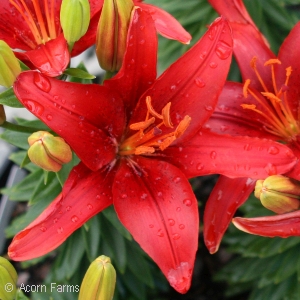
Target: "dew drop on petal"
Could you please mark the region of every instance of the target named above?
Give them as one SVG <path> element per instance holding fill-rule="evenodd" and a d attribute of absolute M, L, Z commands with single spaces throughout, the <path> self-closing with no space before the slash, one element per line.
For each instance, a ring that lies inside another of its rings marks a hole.
<path fill-rule="evenodd" d="M 247 151 L 251 150 L 252 148 L 253 147 L 249 144 L 245 144 L 247 145 L 244 145 L 244 150 Z"/>
<path fill-rule="evenodd" d="M 181 181 L 181 178 L 179 177 L 175 177 L 173 180 L 174 183 L 177 183 Z"/>
<path fill-rule="evenodd" d="M 72 207 L 71 206 L 67 206 L 66 209 L 66 211 L 70 211 Z"/>
<path fill-rule="evenodd" d="M 183 204 L 189 207 L 192 205 L 192 201 L 189 199 L 184 199 L 183 202 Z"/>
<path fill-rule="evenodd" d="M 121 197 L 122 199 L 126 199 L 127 198 L 127 194 L 122 194 Z"/>
<path fill-rule="evenodd" d="M 171 219 L 168 219 L 168 222 L 170 226 L 174 226 L 175 224 L 175 220 Z"/>
<path fill-rule="evenodd" d="M 184 224 L 181 224 L 177 227 L 180 227 L 178 228 L 182 230 L 186 227 L 185 226 Z"/>
<path fill-rule="evenodd" d="M 182 211 L 181 210 L 181 207 L 177 207 L 176 210 L 178 212 Z"/>
<path fill-rule="evenodd" d="M 215 51 L 218 57 L 223 60 L 227 59 L 230 55 L 232 51 L 232 47 L 225 42 L 223 41 L 219 41 L 216 46 L 216 47 Z"/>
<path fill-rule="evenodd" d="M 196 167 L 196 169 L 200 171 L 200 170 L 204 169 L 204 165 L 202 163 L 198 163 Z"/>
<path fill-rule="evenodd" d="M 272 146 L 268 148 L 268 153 L 271 154 L 275 155 L 279 153 L 279 151 L 278 147 L 274 146 Z"/>
<path fill-rule="evenodd" d="M 93 209 L 93 206 L 90 204 L 88 204 L 87 207 L 89 210 Z"/>
<path fill-rule="evenodd" d="M 209 105 L 206 105 L 205 108 L 206 111 L 213 111 L 213 107 Z"/>
<path fill-rule="evenodd" d="M 174 240 L 178 240 L 181 236 L 179 234 L 175 233 L 175 235 L 174 233 L 172 237 L 173 239 Z"/>
<path fill-rule="evenodd" d="M 217 68 L 218 64 L 216 62 L 212 62 L 209 64 L 210 68 L 214 69 Z"/>
<path fill-rule="evenodd" d="M 44 108 L 42 105 L 37 102 L 33 100 L 24 100 L 24 104 L 27 108 L 29 111 L 38 116 L 41 116 L 43 114 Z"/>
<path fill-rule="evenodd" d="M 175 268 L 177 269 L 171 269 L 168 271 L 167 278 L 171 285 L 173 287 L 178 291 L 182 293 L 186 293 L 190 286 L 190 282 L 192 273 L 192 269 L 189 263 L 187 262 L 182 262 Z"/>
<path fill-rule="evenodd" d="M 55 219 L 54 217 L 53 222 L 55 225 L 58 221 L 58 219 L 56 218 Z"/>
<path fill-rule="evenodd" d="M 48 92 L 50 91 L 51 87 L 50 81 L 45 77 L 41 75 L 37 72 L 35 72 L 33 81 L 36 86 L 41 90 L 47 93 Z"/>
<path fill-rule="evenodd" d="M 199 77 L 196 77 L 194 80 L 195 84 L 199 87 L 201 88 L 205 87 L 206 83 L 205 84 L 204 80 Z"/>
<path fill-rule="evenodd" d="M 216 159 L 217 154 L 215 153 L 217 152 L 213 151 L 210 153 L 210 158 L 212 159 Z"/>
<path fill-rule="evenodd" d="M 75 223 L 78 221 L 78 217 L 75 215 L 74 214 L 71 218 L 71 220 L 74 224 Z"/>
<path fill-rule="evenodd" d="M 40 230 L 43 232 L 44 232 L 48 229 L 44 226 L 43 226 L 39 228 L 41 229 Z"/>
<path fill-rule="evenodd" d="M 51 121 L 53 117 L 52 116 L 51 114 L 48 114 L 46 117 L 47 120 L 50 121 Z"/>
<path fill-rule="evenodd" d="M 59 227 L 57 230 L 58 235 L 59 234 L 62 234 L 63 232 L 63 227 Z"/>
<path fill-rule="evenodd" d="M 265 168 L 266 171 L 269 176 L 274 175 L 278 174 L 277 173 L 277 167 L 274 165 L 270 163 L 268 163 Z"/>
<path fill-rule="evenodd" d="M 157 233 L 157 234 L 159 237 L 163 237 L 164 235 L 164 233 L 162 229 L 159 229 Z"/>

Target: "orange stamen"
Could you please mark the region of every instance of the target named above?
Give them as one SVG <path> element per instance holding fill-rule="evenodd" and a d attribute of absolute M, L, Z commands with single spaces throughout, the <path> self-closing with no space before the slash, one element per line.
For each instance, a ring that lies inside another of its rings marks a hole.
<path fill-rule="evenodd" d="M 257 57 L 253 57 L 250 63 L 251 68 L 253 69 L 257 77 L 263 88 L 267 93 L 268 91 L 268 90 L 266 86 L 257 69 L 256 63 L 257 59 Z"/>

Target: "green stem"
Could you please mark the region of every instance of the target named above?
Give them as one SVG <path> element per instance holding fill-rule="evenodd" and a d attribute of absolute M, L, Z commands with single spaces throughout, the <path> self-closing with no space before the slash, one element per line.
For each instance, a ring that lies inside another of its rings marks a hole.
<path fill-rule="evenodd" d="M 4 123 L 0 125 L 0 127 L 2 127 L 8 130 L 20 132 L 29 133 L 33 133 L 39 130 L 36 128 L 35 128 L 24 126 L 19 125 L 15 124 L 5 121 Z"/>
<path fill-rule="evenodd" d="M 103 79 L 102 83 L 102 85 L 104 81 L 110 79 L 114 76 L 115 72 L 106 71 L 105 75 Z"/>

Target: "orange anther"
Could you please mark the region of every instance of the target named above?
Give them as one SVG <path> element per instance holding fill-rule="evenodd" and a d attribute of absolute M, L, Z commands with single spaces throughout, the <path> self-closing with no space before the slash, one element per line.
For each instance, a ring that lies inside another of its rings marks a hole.
<path fill-rule="evenodd" d="M 155 149 L 152 147 L 143 146 L 139 146 L 135 149 L 135 153 L 133 154 L 137 155 L 146 154 L 151 154 L 155 152 Z"/>
<path fill-rule="evenodd" d="M 147 108 L 151 115 L 159 119 L 163 119 L 163 116 L 157 113 L 152 106 L 151 101 L 151 97 L 149 96 L 146 97 L 146 102 Z"/>
<path fill-rule="evenodd" d="M 152 124 L 155 122 L 155 118 L 153 117 L 145 121 L 131 124 L 129 127 L 131 128 L 129 129 L 136 130 L 143 130 L 147 128 Z"/>
<path fill-rule="evenodd" d="M 191 120 L 191 117 L 187 115 L 186 115 L 183 120 L 179 123 L 175 131 L 175 137 L 178 138 L 184 133 L 190 124 Z"/>
<path fill-rule="evenodd" d="M 243 89 L 243 95 L 246 99 L 248 96 L 248 88 L 250 84 L 251 80 L 249 79 L 247 79 L 244 84 Z"/>
<path fill-rule="evenodd" d="M 170 118 L 170 110 L 171 102 L 169 102 L 162 110 L 162 115 L 164 124 L 166 127 L 173 128 L 173 125 Z"/>
<path fill-rule="evenodd" d="M 278 59 L 271 59 L 267 60 L 264 64 L 264 66 L 276 64 L 281 64 L 281 61 Z"/>

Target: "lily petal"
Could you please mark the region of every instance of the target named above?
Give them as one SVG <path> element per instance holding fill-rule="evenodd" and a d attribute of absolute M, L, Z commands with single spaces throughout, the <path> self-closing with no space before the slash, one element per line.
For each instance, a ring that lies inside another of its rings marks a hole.
<path fill-rule="evenodd" d="M 121 221 L 140 245 L 158 265 L 171 284 L 179 293 L 186 293 L 190 286 L 195 256 L 197 250 L 198 238 L 198 229 L 199 223 L 197 202 L 190 185 L 188 181 L 180 170 L 166 162 L 139 157 L 132 166 L 124 160 L 121 165 L 117 173 L 113 187 L 114 205 L 117 213 Z M 138 165 L 137 169 L 134 169 L 136 162 Z"/>
<path fill-rule="evenodd" d="M 300 236 L 300 210 L 293 212 L 279 215 L 262 217 L 252 218 L 243 218 L 237 217 L 232 220 L 233 224 L 239 229 L 248 233 L 268 237 L 279 237 L 286 238 L 292 236 Z"/>
<path fill-rule="evenodd" d="M 293 178 L 297 180 L 300 180 L 300 166 L 299 161 L 291 170 L 291 171 L 286 173 L 285 175 L 289 177 Z M 298 141 L 294 143 L 294 142 L 289 144 L 290 149 L 292 150 L 296 157 L 300 158 L 299 140 L 299 138 L 297 138 Z"/>
<path fill-rule="evenodd" d="M 70 57 L 67 43 L 62 33 L 60 36 L 55 39 L 51 40 L 44 45 L 40 45 L 34 50 L 27 51 L 24 55 L 32 64 L 44 74 L 51 77 L 55 77 L 61 75 L 68 65 L 70 60 Z"/>
<path fill-rule="evenodd" d="M 150 89 L 146 91 L 140 99 L 136 109 L 129 123 L 135 123 L 139 121 L 141 115 L 146 115 L 147 109 L 145 99 L 149 95 L 152 99 L 152 103 L 154 110 L 160 112 L 167 103 L 171 102 L 170 114 L 172 122 L 175 127 L 187 114 L 192 118 L 191 122 L 184 134 L 179 140 L 187 140 L 197 132 L 213 112 L 215 106 L 219 95 L 225 82 L 231 61 L 232 49 L 232 40 L 230 28 L 226 20 L 219 18 L 212 24 L 207 32 L 195 46 L 194 46 L 173 64 L 158 78 Z"/>
<path fill-rule="evenodd" d="M 84 163 L 92 170 L 96 171 L 109 162 L 114 158 L 116 150 L 115 140 L 119 139 L 123 131 L 125 120 L 123 103 L 118 95 L 105 87 L 94 84 L 90 85 L 85 85 L 61 81 L 47 77 L 35 71 L 28 71 L 20 74 L 14 85 L 14 91 L 21 103 L 53 130 L 63 137 Z"/>
<path fill-rule="evenodd" d="M 138 6 L 145 10 L 146 10 L 151 14 L 153 19 L 155 23 L 155 26 L 158 32 L 163 36 L 170 39 L 173 39 L 185 44 L 189 44 L 192 38 L 191 36 L 181 25 L 174 17 L 165 11 L 153 5 L 140 2 Z"/>
<path fill-rule="evenodd" d="M 281 62 L 281 65 L 277 64 L 273 67 L 275 67 L 276 82 L 279 90 L 285 84 L 286 76 L 286 68 L 292 66 L 292 73 L 289 79 L 288 88 L 286 92 L 287 96 L 286 100 L 289 107 L 295 119 L 298 119 L 299 100 L 300 88 L 299 83 L 300 71 L 299 50 L 298 46 L 300 42 L 300 22 L 298 22 L 293 28 L 288 35 L 281 46 L 279 51 L 278 58 Z"/>
<path fill-rule="evenodd" d="M 121 68 L 115 77 L 104 82 L 104 86 L 120 91 L 121 96 L 128 112 L 132 111 L 141 95 L 154 81 L 156 77 L 157 49 L 157 42 L 156 31 L 151 16 L 148 12 L 144 11 L 139 8 L 135 8 L 135 11 L 129 29 L 127 40 L 127 48 L 124 56 L 124 60 Z"/>
<path fill-rule="evenodd" d="M 188 142 L 181 145 L 171 146 L 163 152 L 169 161 L 180 168 L 189 178 L 202 175 L 215 174 L 221 174 L 230 177 L 249 177 L 257 179 L 262 179 L 275 174 L 283 174 L 290 170 L 295 164 L 297 160 L 292 151 L 286 146 L 279 143 L 264 139 L 238 136 L 234 137 L 229 135 L 219 135 L 210 131 L 203 129 Z"/>
<path fill-rule="evenodd" d="M 229 225 L 237 209 L 246 201 L 253 190 L 255 185 L 255 180 L 248 178 L 229 178 L 221 175 L 210 195 L 205 207 L 204 214 L 204 238 L 205 244 L 211 254 L 213 254 L 217 252 L 223 236 Z"/>
<path fill-rule="evenodd" d="M 8 250 L 9 256 L 16 261 L 23 261 L 41 256 L 49 252 L 57 247 L 61 244 L 77 229 L 82 226 L 85 222 L 108 206 L 112 204 L 112 198 L 111 187 L 115 172 L 106 170 L 100 170 L 96 172 L 92 172 L 81 163 L 72 170 L 61 193 L 57 197 L 39 217 L 15 236 Z"/>

